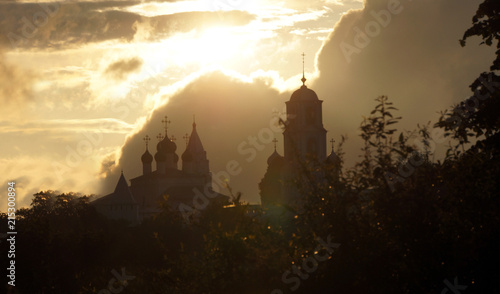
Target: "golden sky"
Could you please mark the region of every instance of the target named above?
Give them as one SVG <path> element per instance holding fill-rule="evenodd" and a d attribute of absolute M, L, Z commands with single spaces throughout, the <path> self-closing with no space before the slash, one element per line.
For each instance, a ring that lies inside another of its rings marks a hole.
<path fill-rule="evenodd" d="M 140 157 L 144 150 L 143 137 L 147 134 L 154 139 L 163 129 L 161 120 L 166 114 L 171 122 L 169 133 L 177 138 L 178 155 L 184 151 L 184 133 L 190 133 L 194 114 L 214 175 L 226 169 L 227 163 L 236 160 L 242 168 L 242 173 L 227 180 L 234 189 L 243 193 L 243 199 L 255 203 L 259 201 L 257 184 L 265 173 L 267 157 L 272 153 L 273 145 L 263 134 L 273 127 L 274 116 L 282 114 L 292 91 L 301 85 L 302 65 L 301 52 L 305 52 L 306 84 L 315 91 L 323 102 L 324 124 L 330 138 L 338 140 L 343 133 L 349 136 L 347 158 L 352 162 L 358 154 L 357 127 L 374 106 L 373 99 L 380 95 L 388 95 L 395 103 L 404 119 L 403 127 L 408 129 L 438 118 L 436 113 L 469 96 L 468 86 L 480 72 L 486 71 L 493 57 L 491 48 L 478 46 L 479 40 L 474 39 L 463 49 L 457 42 L 468 27 L 480 0 L 368 0 L 278 1 L 220 0 L 168 1 L 110 1 L 80 2 L 0 1 L 0 169 L 2 186 L 13 180 L 17 182 L 19 206 L 30 205 L 32 193 L 47 189 L 102 194 L 111 193 L 121 169 L 129 180 L 142 172 Z M 282 153 L 282 134 L 275 132 L 278 142 L 278 152 Z M 0 204 L 0 210 L 5 210 L 6 202 Z"/>

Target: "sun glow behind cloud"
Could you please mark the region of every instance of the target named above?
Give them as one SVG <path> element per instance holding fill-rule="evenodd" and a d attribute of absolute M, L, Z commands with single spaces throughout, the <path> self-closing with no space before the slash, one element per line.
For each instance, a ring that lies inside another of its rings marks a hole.
<path fill-rule="evenodd" d="M 300 85 L 301 62 L 300 53 L 306 51 L 306 72 L 314 72 L 314 53 L 321 47 L 321 41 L 315 40 L 305 42 L 306 36 L 299 33 L 306 29 L 315 30 L 334 27 L 324 20 L 341 15 L 324 7 L 321 1 L 304 3 L 298 2 L 293 5 L 280 1 L 197 0 L 198 1 L 144 2 L 129 6 L 120 3 L 92 1 L 92 5 L 73 3 L 62 4 L 57 18 L 52 18 L 29 43 L 37 47 L 26 46 L 17 50 L 5 50 L 4 57 L 19 68 L 38 73 L 38 78 L 31 83 L 33 99 L 23 107 L 23 121 L 10 121 L 0 125 L 0 132 L 11 139 L 24 129 L 26 140 L 43 138 L 39 152 L 25 160 L 21 156 L 32 154 L 31 145 L 19 141 L 15 147 L 4 150 L 9 157 L 8 168 L 4 173 L 10 179 L 23 177 L 21 169 L 14 172 L 15 159 L 38 164 L 47 171 L 43 186 L 40 180 L 23 180 L 29 193 L 41 189 L 51 188 L 89 192 L 76 182 L 94 183 L 103 157 L 115 158 L 128 135 L 141 129 L 143 122 L 154 109 L 169 103 L 169 99 L 200 78 L 220 72 L 227 78 L 247 85 L 262 84 L 282 92 Z M 52 172 L 52 162 L 65 162 L 69 147 L 74 149 L 87 138 L 80 132 L 72 132 L 77 128 L 75 122 L 80 122 L 78 128 L 96 132 L 111 119 L 117 122 L 107 129 L 105 140 L 97 147 L 95 156 L 84 157 L 76 172 L 66 172 L 64 184 Z M 81 20 L 82 16 L 92 16 L 92 22 Z M 307 75 L 308 83 L 314 79 L 313 73 Z M 328 30 L 316 34 L 327 37 Z M 37 173 L 29 173 L 27 178 L 35 178 Z M 94 25 L 103 22 L 105 29 Z M 17 28 L 11 25 L 8 30 Z M 245 12 L 239 14 L 235 10 Z"/>
<path fill-rule="evenodd" d="M 235 0 L 224 1 L 222 0 L 195 0 L 191 1 L 160 2 L 143 3 L 126 8 L 127 11 L 141 14 L 145 16 L 151 16 L 166 15 L 178 13 L 197 11 L 225 11 L 238 10 L 251 12 L 256 11 L 263 6 L 263 1 L 255 0 L 251 1 Z"/>

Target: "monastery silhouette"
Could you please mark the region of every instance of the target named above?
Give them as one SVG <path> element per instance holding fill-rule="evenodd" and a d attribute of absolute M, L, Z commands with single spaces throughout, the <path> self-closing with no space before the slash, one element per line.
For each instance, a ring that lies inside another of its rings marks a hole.
<path fill-rule="evenodd" d="M 183 206 L 193 207 L 193 200 L 197 193 L 203 193 L 213 201 L 227 202 L 229 197 L 212 190 L 212 177 L 206 152 L 196 128 L 196 122 L 193 122 L 191 135 L 185 138 L 188 142 L 182 156 L 182 169 L 178 168 L 177 144 L 168 135 L 168 126 L 170 122 L 166 116 L 162 121 L 165 125 L 165 133 L 157 136 L 156 152 L 154 156 L 149 152 L 149 135 L 144 138 L 146 148 L 141 157 L 143 172 L 141 176 L 131 179 L 129 187 L 122 171 L 114 192 L 91 202 L 99 212 L 112 219 L 123 219 L 133 223 L 138 223 L 163 211 L 161 203 L 167 194 L 167 204 L 176 211 Z M 316 93 L 305 85 L 306 79 L 303 70 L 302 86 L 294 92 L 286 103 L 287 119 L 283 123 L 284 157 L 276 151 L 276 138 L 274 151 L 267 160 L 267 171 L 259 184 L 262 208 L 266 209 L 300 202 L 301 192 L 292 183 L 303 167 L 304 161 L 326 166 L 326 170 L 338 177 L 340 161 L 333 148 L 333 138 L 331 153 L 327 156 L 326 130 L 323 126 L 322 117 L 322 100 L 319 100 Z M 152 161 L 155 161 L 156 168 L 153 172 Z"/>

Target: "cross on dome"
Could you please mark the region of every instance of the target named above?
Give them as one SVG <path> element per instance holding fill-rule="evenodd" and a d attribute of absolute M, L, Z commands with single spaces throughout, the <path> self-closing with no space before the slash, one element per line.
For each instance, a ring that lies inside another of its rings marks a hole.
<path fill-rule="evenodd" d="M 146 147 L 147 150 L 149 142 L 151 140 L 149 136 L 147 134 L 143 139 L 145 143 Z"/>
<path fill-rule="evenodd" d="M 164 119 L 163 118 L 161 122 L 166 126 L 164 126 L 165 130 L 165 134 L 167 134 L 168 127 L 171 122 L 170 119 L 169 121 L 167 116 L 165 116 Z"/>
<path fill-rule="evenodd" d="M 274 149 L 276 152 L 276 148 L 278 140 L 275 138 L 271 141 L 274 143 Z"/>

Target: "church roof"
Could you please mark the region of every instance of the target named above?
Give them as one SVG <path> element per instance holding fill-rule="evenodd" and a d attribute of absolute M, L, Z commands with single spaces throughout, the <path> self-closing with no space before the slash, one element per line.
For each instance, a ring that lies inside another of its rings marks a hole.
<path fill-rule="evenodd" d="M 327 157 L 326 161 L 332 163 L 336 163 L 341 160 L 340 159 L 332 149 L 332 151 L 328 157 Z"/>
<path fill-rule="evenodd" d="M 267 162 L 268 165 L 282 163 L 284 162 L 284 157 L 279 154 L 275 149 L 274 152 L 268 157 Z"/>
<path fill-rule="evenodd" d="M 148 164 L 152 163 L 153 159 L 153 156 L 149 153 L 150 152 L 146 149 L 145 153 L 141 156 L 141 161 L 144 163 L 150 163 Z"/>
<path fill-rule="evenodd" d="M 172 168 L 168 168 L 165 174 L 160 173 L 156 170 L 151 172 L 147 174 L 143 174 L 131 179 L 131 182 L 139 181 L 158 178 L 172 178 L 187 177 L 191 177 L 196 176 L 198 175 L 194 175 L 184 172 L 184 171 Z"/>
<path fill-rule="evenodd" d="M 312 90 L 308 88 L 304 85 L 302 85 L 298 90 L 294 91 L 292 95 L 291 96 L 290 101 L 315 101 L 319 100 L 317 94 Z"/>
<path fill-rule="evenodd" d="M 204 189 L 203 187 L 181 186 L 176 186 L 174 187 L 170 187 L 163 193 L 169 196 L 168 200 L 173 208 L 177 208 L 180 203 L 190 204 L 192 207 L 193 198 L 198 194 L 194 192 L 197 190 L 203 193 Z M 209 194 L 210 192 L 210 199 L 225 200 L 229 200 L 229 196 L 216 192 L 210 189 Z"/>
<path fill-rule="evenodd" d="M 306 80 L 305 76 L 304 63 L 304 58 L 305 54 L 304 53 L 302 54 L 303 60 L 303 75 L 301 79 L 303 85 L 291 95 L 290 101 L 315 101 L 319 100 L 317 94 L 312 90 L 307 88 L 305 84 Z"/>
<path fill-rule="evenodd" d="M 185 151 L 182 156 L 183 160 L 188 161 L 193 159 L 193 155 L 198 154 L 202 154 L 203 156 L 205 151 L 200 138 L 197 132 L 196 128 L 196 124 L 197 123 L 193 122 L 193 128 Z"/>
<path fill-rule="evenodd" d="M 109 194 L 98 199 L 92 202 L 93 204 L 100 205 L 124 205 L 137 204 L 131 192 L 123 173 L 122 173 L 120 177 L 113 193 Z"/>
<path fill-rule="evenodd" d="M 165 131 L 165 135 L 163 139 L 163 140 L 160 141 L 157 146 L 157 151 L 160 152 L 169 153 L 173 153 L 176 151 L 177 147 L 177 146 L 168 136 L 167 131 Z"/>

